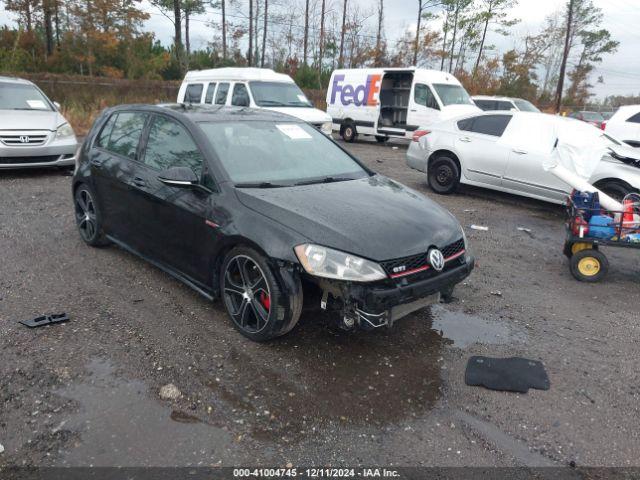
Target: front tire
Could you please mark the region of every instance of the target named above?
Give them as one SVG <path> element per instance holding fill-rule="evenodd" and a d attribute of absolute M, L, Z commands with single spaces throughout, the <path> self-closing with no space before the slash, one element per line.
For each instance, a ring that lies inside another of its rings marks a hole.
<path fill-rule="evenodd" d="M 110 243 L 104 234 L 102 227 L 102 217 L 101 212 L 95 200 L 96 196 L 92 188 L 86 184 L 81 184 L 76 189 L 74 195 L 74 207 L 76 222 L 80 235 L 84 242 L 89 245 L 95 247 L 107 246 Z"/>
<path fill-rule="evenodd" d="M 457 189 L 460 179 L 460 170 L 455 160 L 449 156 L 441 155 L 433 160 L 429 163 L 427 175 L 430 188 L 435 192 L 439 194 L 451 194 Z"/>
<path fill-rule="evenodd" d="M 606 276 L 609 266 L 606 256 L 599 251 L 594 249 L 587 249 L 579 251 L 572 256 L 570 262 L 571 273 L 578 281 L 593 283 L 598 282 Z"/>
<path fill-rule="evenodd" d="M 598 188 L 611 197 L 617 201 L 621 202 L 627 194 L 636 192 L 632 187 L 628 185 L 623 182 L 617 181 L 608 181 L 598 186 Z"/>
<path fill-rule="evenodd" d="M 230 251 L 223 261 L 220 279 L 220 291 L 227 312 L 235 328 L 242 334 L 253 341 L 263 342 L 288 333 L 297 323 L 301 314 L 303 297 L 299 277 L 294 278 L 295 285 L 286 292 L 282 290 L 274 272 L 264 256 L 249 247 L 237 247 Z"/>

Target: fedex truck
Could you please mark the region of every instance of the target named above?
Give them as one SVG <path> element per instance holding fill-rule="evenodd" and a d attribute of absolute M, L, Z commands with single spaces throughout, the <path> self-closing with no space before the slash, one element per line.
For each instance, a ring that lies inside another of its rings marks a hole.
<path fill-rule="evenodd" d="M 415 68 L 374 68 L 370 69 L 352 69 L 334 70 L 327 91 L 327 113 L 332 117 L 333 131 L 338 131 L 345 141 L 353 142 L 359 134 L 374 136 L 380 144 L 392 137 L 403 138 L 411 138 L 414 130 L 441 120 L 481 111 L 474 103 L 460 82 L 451 74 L 439 71 Z"/>

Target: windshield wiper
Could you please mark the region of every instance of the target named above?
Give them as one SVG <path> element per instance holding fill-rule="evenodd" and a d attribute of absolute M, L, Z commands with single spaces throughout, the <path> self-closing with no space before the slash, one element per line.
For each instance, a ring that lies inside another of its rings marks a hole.
<path fill-rule="evenodd" d="M 353 178 L 345 177 L 338 177 L 328 176 L 323 178 L 304 181 L 299 182 L 294 184 L 296 185 L 294 186 L 310 185 L 314 184 L 331 183 L 347 181 L 354 180 Z"/>
<path fill-rule="evenodd" d="M 311 104 L 307 102 L 299 102 L 296 101 L 292 102 L 287 102 L 286 106 L 299 107 L 311 107 Z"/>
<path fill-rule="evenodd" d="M 277 184 L 269 182 L 247 182 L 245 183 L 236 183 L 235 186 L 237 188 L 279 188 L 288 186 L 290 185 Z"/>

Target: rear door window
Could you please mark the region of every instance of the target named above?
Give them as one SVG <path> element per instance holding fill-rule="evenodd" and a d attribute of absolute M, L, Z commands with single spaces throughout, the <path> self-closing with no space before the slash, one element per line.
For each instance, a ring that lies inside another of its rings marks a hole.
<path fill-rule="evenodd" d="M 504 111 L 509 111 L 514 108 L 515 108 L 513 104 L 511 102 L 505 101 L 496 101 L 496 106 L 493 110 Z"/>
<path fill-rule="evenodd" d="M 110 117 L 105 124 L 96 141 L 95 146 L 107 149 L 109 140 L 117 115 L 115 114 L 110 116 Z"/>
<path fill-rule="evenodd" d="M 203 84 L 189 84 L 186 89 L 185 93 L 184 102 L 187 103 L 201 103 L 201 99 L 203 88 Z"/>
<path fill-rule="evenodd" d="M 481 109 L 485 111 L 491 110 L 495 110 L 495 104 L 496 102 L 492 100 L 474 100 L 475 104 Z"/>
<path fill-rule="evenodd" d="M 226 104 L 227 96 L 229 88 L 229 83 L 220 83 L 217 90 L 215 97 L 215 103 L 218 105 L 224 105 Z"/>
<path fill-rule="evenodd" d="M 204 103 L 207 104 L 212 104 L 213 102 L 213 98 L 216 85 L 216 83 L 209 83 L 209 84 L 206 91 Z"/>
<path fill-rule="evenodd" d="M 470 131 L 481 134 L 500 137 L 504 132 L 512 117 L 509 115 L 487 115 L 483 116 L 475 117 Z"/>
<path fill-rule="evenodd" d="M 152 120 L 144 156 L 144 163 L 152 168 L 163 170 L 173 167 L 190 167 L 200 178 L 203 162 L 203 158 L 193 139 L 184 126 L 172 119 L 161 115 L 155 115 Z"/>
<path fill-rule="evenodd" d="M 246 107 L 250 106 L 250 101 L 247 87 L 241 83 L 236 83 L 234 86 L 231 104 L 235 106 L 246 106 Z"/>
<path fill-rule="evenodd" d="M 109 151 L 133 160 L 137 159 L 137 152 L 140 139 L 146 120 L 147 114 L 136 112 L 122 112 L 117 114 L 112 128 L 105 148 Z M 100 141 L 104 141 L 101 137 Z"/>

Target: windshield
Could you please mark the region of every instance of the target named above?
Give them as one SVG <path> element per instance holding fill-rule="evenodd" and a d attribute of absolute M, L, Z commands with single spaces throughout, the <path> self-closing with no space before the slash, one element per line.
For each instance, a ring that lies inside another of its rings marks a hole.
<path fill-rule="evenodd" d="M 540 110 L 530 102 L 526 100 L 520 99 L 514 99 L 513 101 L 520 111 L 531 112 L 536 112 L 540 113 Z"/>
<path fill-rule="evenodd" d="M 199 123 L 200 127 L 205 133 L 228 175 L 237 187 L 271 187 L 290 186 L 301 183 L 318 183 L 356 179 L 369 176 L 368 172 L 353 159 L 320 132 L 307 124 L 279 122 L 245 121 L 247 122 Z"/>
<path fill-rule="evenodd" d="M 310 107 L 312 106 L 300 88 L 294 83 L 273 82 L 253 81 L 249 83 L 254 100 L 258 106 L 267 107 Z"/>
<path fill-rule="evenodd" d="M 445 84 L 433 84 L 434 87 L 444 106 L 456 104 L 468 104 L 475 105 L 471 98 L 463 87 L 459 85 Z"/>
<path fill-rule="evenodd" d="M 37 88 L 32 85 L 27 84 L 5 83 L 0 83 L 0 109 L 13 110 L 52 110 L 51 104 L 48 100 Z"/>
<path fill-rule="evenodd" d="M 604 119 L 600 113 L 596 112 L 582 112 L 582 116 L 583 120 L 587 121 L 596 122 L 600 122 L 604 120 Z"/>

